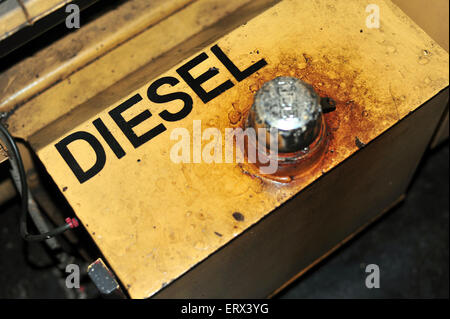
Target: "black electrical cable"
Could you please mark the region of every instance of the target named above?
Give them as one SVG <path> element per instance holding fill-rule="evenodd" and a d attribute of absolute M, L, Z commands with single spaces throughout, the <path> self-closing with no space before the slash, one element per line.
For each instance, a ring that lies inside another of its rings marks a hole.
<path fill-rule="evenodd" d="M 19 175 L 21 191 L 20 190 L 21 198 L 21 205 L 20 228 L 20 233 L 23 239 L 29 241 L 40 241 L 44 240 L 49 239 L 64 232 L 72 227 L 72 225 L 68 223 L 55 228 L 47 232 L 39 234 L 32 234 L 28 233 L 27 227 L 28 205 L 28 199 L 29 195 L 28 190 L 28 184 L 26 179 L 26 175 L 22 159 L 17 145 L 14 139 L 6 127 L 0 122 L 0 130 L 6 139 L 5 142 L 7 148 L 7 152 L 12 154 L 12 156 L 9 156 L 11 161 L 15 162 Z"/>

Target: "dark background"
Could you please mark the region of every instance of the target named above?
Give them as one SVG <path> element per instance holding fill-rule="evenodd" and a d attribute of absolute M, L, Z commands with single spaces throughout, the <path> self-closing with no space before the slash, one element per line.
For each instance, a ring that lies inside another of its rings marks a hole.
<path fill-rule="evenodd" d="M 414 178 L 405 201 L 393 209 L 280 293 L 276 298 L 449 298 L 449 145 L 447 141 L 437 149 L 427 152 L 422 161 Z M 88 280 L 84 280 L 82 291 L 66 289 L 63 274 L 55 267 L 41 243 L 23 243 L 18 233 L 19 202 L 17 198 L 0 207 L 0 298 L 98 298 L 97 291 Z M 366 289 L 365 284 L 365 268 L 366 264 L 377 264 L 380 268 L 381 277 L 379 289 Z"/>
<path fill-rule="evenodd" d="M 285 298 L 449 298 L 449 142 L 426 154 L 411 184 L 405 201 L 390 211 L 339 250 L 282 292 L 278 297 Z M 365 268 L 367 264 L 377 264 L 380 269 L 380 289 L 367 289 L 365 285 Z"/>

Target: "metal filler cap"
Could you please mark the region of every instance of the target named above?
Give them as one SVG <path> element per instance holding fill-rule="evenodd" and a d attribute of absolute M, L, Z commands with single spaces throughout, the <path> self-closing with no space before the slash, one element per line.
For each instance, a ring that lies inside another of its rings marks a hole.
<path fill-rule="evenodd" d="M 320 104 L 320 98 L 314 90 L 312 86 L 296 78 L 290 77 L 279 77 L 267 82 L 259 89 L 255 95 L 254 102 L 250 110 L 246 125 L 255 129 L 264 128 L 268 133 L 272 127 L 278 129 L 278 153 L 290 153 L 305 152 L 308 148 L 317 138 L 320 134 L 323 122 L 322 117 L 322 108 Z M 266 138 L 267 144 L 270 139 Z"/>
<path fill-rule="evenodd" d="M 255 166 L 260 168 L 260 173 L 279 182 L 289 182 L 294 179 L 300 178 L 306 173 L 319 166 L 328 144 L 326 123 L 323 114 L 335 110 L 335 102 L 329 98 L 320 98 L 311 85 L 293 77 L 278 77 L 265 83 L 256 93 L 245 124 L 245 128 L 253 128 L 256 134 L 254 138 L 250 138 L 248 143 L 257 149 L 258 159 Z M 277 166 L 276 171 L 272 173 L 265 169 L 268 162 Z M 274 146 L 278 147 L 276 153 Z"/>

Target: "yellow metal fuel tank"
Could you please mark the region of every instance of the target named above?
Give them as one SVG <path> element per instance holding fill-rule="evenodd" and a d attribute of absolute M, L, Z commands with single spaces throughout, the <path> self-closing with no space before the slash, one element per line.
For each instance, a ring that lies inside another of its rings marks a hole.
<path fill-rule="evenodd" d="M 144 64 L 122 79 L 109 82 L 104 73 L 95 74 L 96 63 L 75 73 L 17 109 L 8 119 L 12 133 L 28 140 L 50 175 L 103 254 L 106 261 L 132 298 L 163 297 L 267 297 L 329 253 L 401 199 L 444 111 L 448 94 L 448 54 L 397 7 L 389 1 L 284 0 L 276 2 L 255 1 L 243 13 L 252 18 L 235 24 L 237 14 L 208 29 L 200 31 L 192 46 L 185 44 L 178 47 L 185 55 L 174 64 L 168 56 L 176 56 L 176 49 L 172 47 L 153 63 Z M 225 129 L 243 126 L 258 90 L 265 83 L 279 76 L 295 77 L 311 85 L 322 98 L 330 98 L 336 102 L 336 110 L 324 115 L 327 131 L 327 148 L 312 168 L 299 177 L 274 180 L 255 173 L 247 163 L 225 163 Z M 193 149 L 197 143 L 204 154 L 189 153 L 189 160 L 176 163 L 171 156 L 179 139 L 174 132 L 181 128 L 190 135 Z M 210 164 L 202 159 L 211 140 L 203 135 L 207 128 L 217 128 L 222 134 L 216 142 L 224 158 Z M 135 62 L 125 49 L 105 55 L 102 70 L 122 69 Z M 152 47 L 165 45 L 170 39 L 159 37 L 153 42 L 135 42 L 134 47 L 139 61 Z M 377 5 L 381 24 L 376 28 L 366 21 L 371 14 L 367 9 L 368 4 Z M 50 124 L 42 125 L 50 112 L 45 103 L 57 107 Z M 46 109 L 36 116 L 25 111 L 33 109 L 33 104 Z M 218 5 L 232 5 L 234 1 L 209 1 Z M 195 1 L 183 10 L 207 1 Z M 109 83 L 100 89 L 97 81 Z M 81 103 L 70 99 L 74 93 Z M 66 109 L 62 99 L 71 105 Z"/>

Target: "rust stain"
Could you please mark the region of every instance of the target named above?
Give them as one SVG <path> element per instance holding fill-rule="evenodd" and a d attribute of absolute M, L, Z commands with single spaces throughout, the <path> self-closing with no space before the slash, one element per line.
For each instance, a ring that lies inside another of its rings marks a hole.
<path fill-rule="evenodd" d="M 397 121 L 397 113 L 391 114 L 379 112 L 373 109 L 373 105 L 381 104 L 374 92 L 369 91 L 369 87 L 359 76 L 362 71 L 349 66 L 350 59 L 358 59 L 355 53 L 348 53 L 352 51 L 340 49 L 341 53 L 333 52 L 314 56 L 304 52 L 296 54 L 282 54 L 276 60 L 281 62 L 273 65 L 269 62 L 266 67 L 253 75 L 247 82 L 247 94 L 241 94 L 235 97 L 231 103 L 230 114 L 238 113 L 242 115 L 237 123 L 235 116 L 229 116 L 229 124 L 236 126 L 243 126 L 253 102 L 254 93 L 266 82 L 278 76 L 291 76 L 296 77 L 312 85 L 318 94 L 322 97 L 328 97 L 336 101 L 336 110 L 324 115 L 327 128 L 327 138 L 328 148 L 316 167 L 312 168 L 305 178 L 313 175 L 325 167 L 330 167 L 336 158 L 340 157 L 340 152 L 351 152 L 355 150 L 355 138 L 361 141 L 369 140 L 364 132 L 372 132 L 380 118 L 390 117 Z M 293 178 L 286 178 L 279 181 L 284 183 L 293 181 Z M 245 174 L 249 174 L 244 165 L 240 166 Z M 365 105 L 372 105 L 371 109 Z M 267 181 L 263 182 L 267 185 Z"/>

